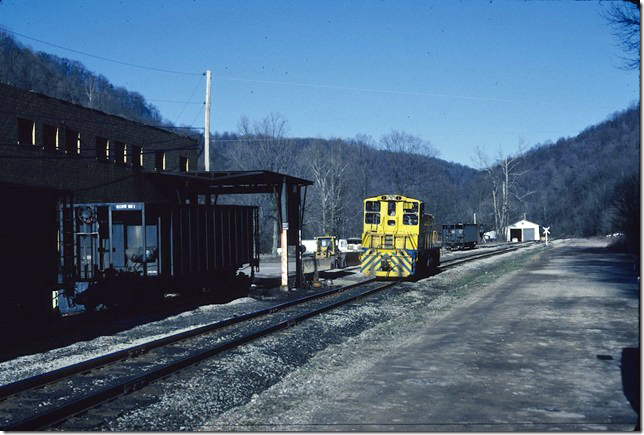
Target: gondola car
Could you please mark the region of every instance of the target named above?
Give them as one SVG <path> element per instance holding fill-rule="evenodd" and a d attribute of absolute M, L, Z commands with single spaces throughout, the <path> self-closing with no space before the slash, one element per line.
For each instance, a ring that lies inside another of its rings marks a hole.
<path fill-rule="evenodd" d="M 71 302 L 83 305 L 90 312 L 100 305 L 110 308 L 123 306 L 134 307 L 146 306 L 168 294 L 192 294 L 213 290 L 224 300 L 246 295 L 251 279 L 237 272 L 243 265 L 251 265 L 251 272 L 259 265 L 258 244 L 258 207 L 227 205 L 120 203 L 73 204 L 61 209 L 60 252 L 63 267 L 62 286 Z"/>
<path fill-rule="evenodd" d="M 447 224 L 442 226 L 442 247 L 446 249 L 452 250 L 469 248 L 474 249 L 480 242 L 480 224 L 465 224 L 459 223 L 457 224 Z"/>
<path fill-rule="evenodd" d="M 421 276 L 425 274 L 432 268 L 438 266 L 440 259 L 440 246 L 437 232 L 432 229 L 433 219 L 432 215 L 425 213 L 425 205 L 423 201 L 400 195 L 381 195 L 364 199 L 364 223 L 362 239 L 361 266 L 361 271 L 365 276 L 380 278 L 401 278 Z"/>

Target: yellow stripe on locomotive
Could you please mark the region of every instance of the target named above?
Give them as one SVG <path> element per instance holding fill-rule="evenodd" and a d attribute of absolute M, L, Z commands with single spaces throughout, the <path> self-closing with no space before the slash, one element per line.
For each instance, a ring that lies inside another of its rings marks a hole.
<path fill-rule="evenodd" d="M 433 216 L 424 213 L 424 203 L 419 200 L 400 195 L 381 195 L 364 199 L 364 228 L 362 238 L 361 271 L 365 276 L 380 278 L 402 278 L 418 275 L 426 272 L 432 267 L 438 264 L 440 252 L 439 244 L 434 240 L 436 233 L 432 231 Z"/>

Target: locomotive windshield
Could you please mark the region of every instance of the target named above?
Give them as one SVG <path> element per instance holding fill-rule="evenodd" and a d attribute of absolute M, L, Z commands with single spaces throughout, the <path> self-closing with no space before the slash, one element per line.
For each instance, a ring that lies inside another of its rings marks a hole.
<path fill-rule="evenodd" d="M 408 225 L 413 226 L 418 225 L 419 221 L 419 217 L 418 213 L 419 209 L 419 204 L 416 202 L 405 202 L 403 205 L 404 214 L 403 215 L 403 225 Z"/>
<path fill-rule="evenodd" d="M 366 211 L 371 212 L 379 212 L 380 210 L 380 201 L 366 201 L 365 207 Z"/>
<path fill-rule="evenodd" d="M 376 225 L 380 224 L 380 201 L 365 201 L 365 224 L 372 224 Z"/>

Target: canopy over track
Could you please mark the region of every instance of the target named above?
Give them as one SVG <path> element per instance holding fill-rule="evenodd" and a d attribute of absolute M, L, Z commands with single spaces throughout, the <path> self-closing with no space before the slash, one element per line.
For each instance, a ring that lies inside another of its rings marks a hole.
<path fill-rule="evenodd" d="M 208 172 L 200 171 L 175 173 L 143 172 L 143 176 L 147 177 L 169 197 L 176 195 L 180 202 L 199 202 L 201 196 L 204 203 L 212 203 L 217 201 L 218 195 L 227 194 L 250 194 L 267 193 L 275 195 L 279 226 L 281 230 L 282 268 L 282 289 L 288 289 L 288 246 L 295 246 L 296 279 L 294 285 L 297 289 L 303 285 L 302 251 L 298 248 L 301 244 L 301 229 L 304 213 L 306 198 L 306 188 L 314 183 L 311 181 L 270 171 L 244 171 Z"/>

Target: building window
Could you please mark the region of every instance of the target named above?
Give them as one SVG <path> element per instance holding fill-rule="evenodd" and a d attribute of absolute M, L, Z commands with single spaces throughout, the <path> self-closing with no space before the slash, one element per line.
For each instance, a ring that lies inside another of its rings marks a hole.
<path fill-rule="evenodd" d="M 123 142 L 116 141 L 115 143 L 114 150 L 114 158 L 115 162 L 120 163 L 126 163 L 126 156 L 127 148 L 125 143 Z"/>
<path fill-rule="evenodd" d="M 80 155 L 80 132 L 67 128 L 65 132 L 65 150 L 66 154 L 75 155 Z"/>
<path fill-rule="evenodd" d="M 138 146 L 132 146 L 131 161 L 132 165 L 136 167 L 142 167 L 143 165 L 143 151 L 142 147 Z"/>
<path fill-rule="evenodd" d="M 188 158 L 184 156 L 180 156 L 179 159 L 179 171 L 182 172 L 188 172 L 189 170 L 189 165 Z"/>
<path fill-rule="evenodd" d="M 46 124 L 43 124 L 43 146 L 45 150 L 50 151 L 55 151 L 59 149 L 59 144 L 58 127 Z"/>
<path fill-rule="evenodd" d="M 165 152 L 161 151 L 156 151 L 155 154 L 155 169 L 158 171 L 165 171 L 166 167 L 166 163 Z"/>
<path fill-rule="evenodd" d="M 105 138 L 100 137 L 96 137 L 96 158 L 99 159 L 105 160 L 109 159 L 109 140 Z"/>
<path fill-rule="evenodd" d="M 23 145 L 35 145 L 35 121 L 23 118 L 18 118 L 18 144 Z"/>

